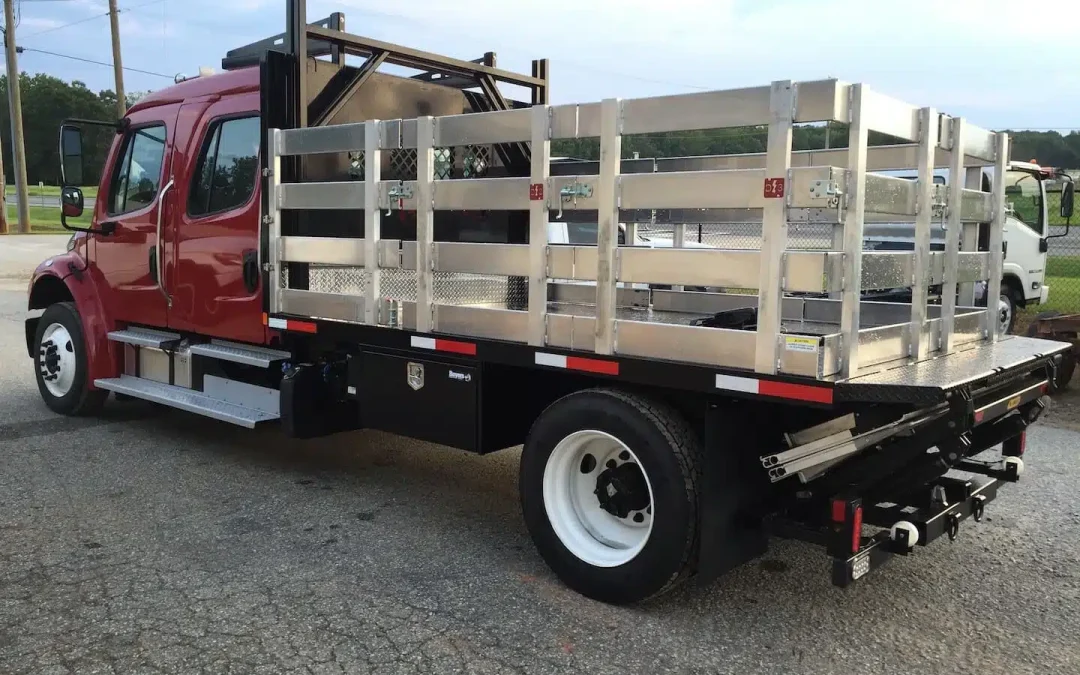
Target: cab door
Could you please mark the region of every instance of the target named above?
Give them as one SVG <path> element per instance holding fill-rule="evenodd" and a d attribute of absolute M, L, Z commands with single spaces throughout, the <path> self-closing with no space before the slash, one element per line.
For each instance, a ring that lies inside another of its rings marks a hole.
<path fill-rule="evenodd" d="M 258 93 L 241 93 L 214 101 L 185 104 L 179 116 L 191 133 L 184 155 L 184 183 L 177 185 L 175 214 L 170 221 L 169 289 L 173 299 L 167 319 L 170 328 L 231 340 L 258 343 L 264 342 L 266 331 L 262 319 L 262 292 L 259 265 L 259 155 L 261 134 Z"/>
<path fill-rule="evenodd" d="M 114 144 L 106 180 L 96 202 L 94 220 L 99 227 L 108 226 L 114 228 L 109 235 L 95 234 L 94 266 L 103 279 L 102 297 L 106 312 L 113 320 L 162 327 L 166 325 L 166 300 L 158 281 L 160 219 L 169 190 L 175 126 L 178 104 L 138 110 L 129 117 L 130 126 Z"/>

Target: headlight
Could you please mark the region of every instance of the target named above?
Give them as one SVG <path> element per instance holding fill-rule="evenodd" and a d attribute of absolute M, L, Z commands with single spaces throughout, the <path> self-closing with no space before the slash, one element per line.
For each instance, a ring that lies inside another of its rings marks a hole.
<path fill-rule="evenodd" d="M 76 234 L 72 234 L 68 241 L 65 249 L 69 252 L 73 251 L 76 245 Z"/>

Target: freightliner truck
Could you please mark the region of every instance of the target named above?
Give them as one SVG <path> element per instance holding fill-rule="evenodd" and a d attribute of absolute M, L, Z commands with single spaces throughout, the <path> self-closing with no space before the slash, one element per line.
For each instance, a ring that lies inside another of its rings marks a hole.
<path fill-rule="evenodd" d="M 823 546 L 835 585 L 848 586 L 894 556 L 907 556 L 944 535 L 954 539 L 981 518 L 1002 487 L 1021 477 L 1026 429 L 1043 413 L 1067 344 L 1003 334 L 995 312 L 960 302 L 962 286 L 984 281 L 988 298 L 1001 293 L 1005 210 L 1008 136 L 841 81 L 775 82 L 762 87 L 576 104 L 550 104 L 547 61 L 537 60 L 527 74 L 500 69 L 491 54 L 472 62 L 348 34 L 340 14 L 309 24 L 303 0 L 290 1 L 285 34 L 229 53 L 221 73 L 189 79 L 147 96 L 118 121 L 69 120 L 60 130 L 62 211 L 74 234 L 68 251 L 42 262 L 30 282 L 26 342 L 44 402 L 59 415 L 93 415 L 113 392 L 247 427 L 275 423 L 289 436 L 302 438 L 375 428 L 481 454 L 521 446 L 520 495 L 525 524 L 540 554 L 560 580 L 587 596 L 618 604 L 646 600 L 692 578 L 702 582 L 764 554 L 771 536 L 800 538 Z M 766 153 L 691 159 L 667 170 L 623 171 L 622 138 L 643 134 L 749 126 L 767 129 Z M 761 219 L 758 250 L 690 247 L 682 227 L 725 209 L 741 209 Z M 101 125 L 113 136 L 88 226 L 70 223 L 83 210 L 84 136 Z M 915 235 L 911 251 L 864 251 L 865 225 L 871 217 L 911 221 Z M 848 149 L 793 153 L 794 124 L 848 123 Z M 598 138 L 599 162 L 578 174 L 550 158 L 553 140 Z M 793 223 L 823 223 L 834 235 L 822 250 L 791 250 L 787 232 Z M 670 245 L 645 245 L 632 228 L 661 210 L 674 226 Z M 595 222 L 594 241 L 552 237 L 552 222 Z M 988 189 L 932 180 L 942 167 L 956 176 L 990 167 Z M 907 303 L 867 301 L 868 291 L 910 287 Z M 986 246 L 960 238 L 968 223 L 987 223 Z M 905 142 L 868 148 L 869 130 L 884 132 Z M 932 228 L 944 217 L 945 246 L 931 248 Z M 506 84 L 528 92 L 519 102 L 502 93 Z M 914 170 L 916 180 L 884 173 Z"/>

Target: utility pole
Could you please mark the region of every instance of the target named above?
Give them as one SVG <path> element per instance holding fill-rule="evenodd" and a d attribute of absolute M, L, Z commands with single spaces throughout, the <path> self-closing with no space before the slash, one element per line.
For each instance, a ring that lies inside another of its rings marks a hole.
<path fill-rule="evenodd" d="M 3 160 L 2 145 L 0 145 L 0 234 L 7 234 L 9 230 L 7 219 L 6 184 Z"/>
<path fill-rule="evenodd" d="M 28 206 L 26 167 L 20 86 L 16 53 L 14 7 L 14 0 L 4 0 L 5 24 L 4 34 L 6 51 L 7 79 L 12 132 L 12 147 L 17 198 L 18 216 L 18 232 L 29 233 L 30 229 Z"/>
<path fill-rule="evenodd" d="M 126 112 L 126 104 L 123 80 L 123 67 L 122 67 L 117 4 L 117 0 L 109 0 L 109 12 L 111 31 L 115 87 L 117 99 L 117 118 L 123 118 Z"/>

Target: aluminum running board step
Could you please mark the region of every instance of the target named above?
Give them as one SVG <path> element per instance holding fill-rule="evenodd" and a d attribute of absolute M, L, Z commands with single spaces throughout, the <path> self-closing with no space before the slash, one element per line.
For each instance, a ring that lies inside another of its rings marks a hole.
<path fill-rule="evenodd" d="M 201 392 L 127 375 L 122 375 L 118 378 L 97 379 L 94 383 L 98 388 L 169 406 L 252 429 L 259 423 L 272 421 L 279 418 L 279 414 L 255 409 L 218 399 Z"/>
<path fill-rule="evenodd" d="M 141 347 L 146 347 L 160 349 L 168 343 L 180 341 L 181 335 L 172 332 L 140 327 L 130 327 L 123 330 L 110 331 L 107 336 L 110 341 L 126 343 Z"/>
<path fill-rule="evenodd" d="M 190 353 L 195 355 L 253 366 L 268 367 L 274 362 L 291 358 L 291 352 L 221 340 L 210 340 L 212 342 L 190 345 Z"/>

